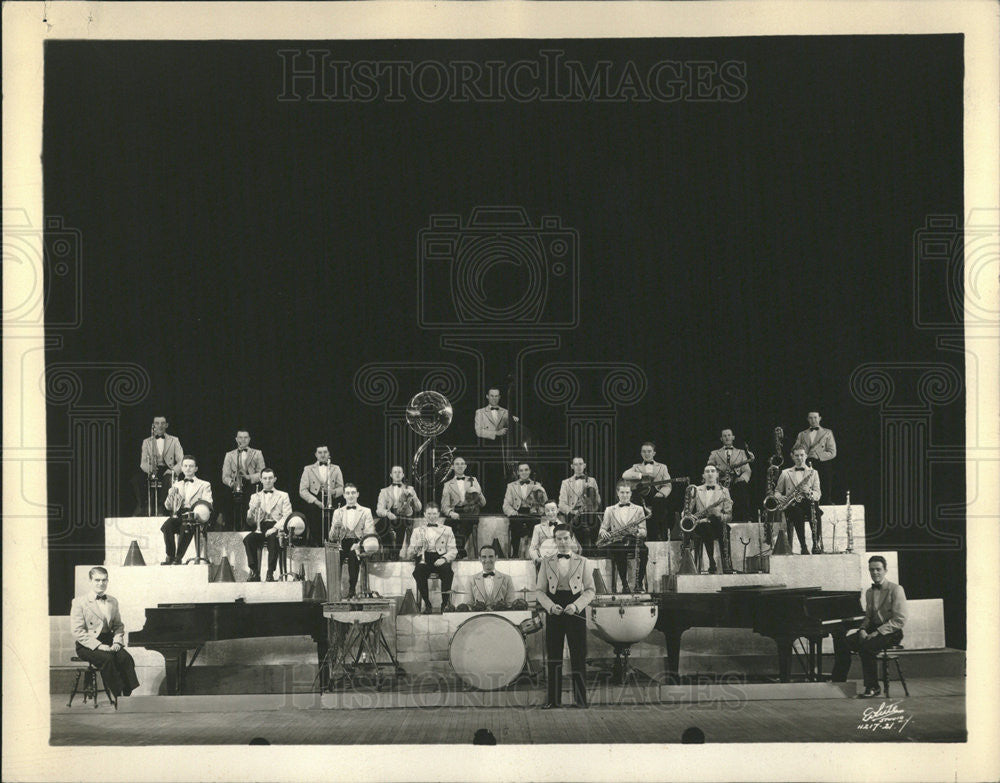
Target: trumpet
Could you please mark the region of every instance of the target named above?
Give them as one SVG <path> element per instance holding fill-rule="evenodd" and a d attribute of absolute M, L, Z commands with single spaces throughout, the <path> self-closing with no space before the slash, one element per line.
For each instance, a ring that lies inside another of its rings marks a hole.
<path fill-rule="evenodd" d="M 795 503 L 805 500 L 812 500 L 811 491 L 808 485 L 810 483 L 815 470 L 811 468 L 805 476 L 793 489 L 791 493 L 780 500 L 777 497 L 774 490 L 770 491 L 763 501 L 763 507 L 765 511 L 772 512 L 783 511 Z"/>

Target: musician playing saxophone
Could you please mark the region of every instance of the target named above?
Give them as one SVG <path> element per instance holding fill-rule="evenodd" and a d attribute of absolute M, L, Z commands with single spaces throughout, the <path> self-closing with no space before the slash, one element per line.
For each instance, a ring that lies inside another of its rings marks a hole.
<path fill-rule="evenodd" d="M 703 471 L 703 484 L 698 486 L 694 496 L 693 513 L 704 518 L 694 529 L 698 547 L 704 546 L 709 562 L 709 573 L 714 574 L 718 572 L 714 554 L 715 541 L 719 541 L 720 555 L 723 561 L 723 569 L 725 573 L 733 573 L 728 551 L 728 530 L 726 526 L 732 519 L 732 500 L 727 489 L 718 484 L 718 471 L 714 465 L 708 464 Z"/>
<path fill-rule="evenodd" d="M 749 482 L 752 474 L 747 451 L 734 446 L 734 435 L 732 430 L 727 428 L 721 431 L 720 436 L 722 447 L 711 452 L 707 462 L 717 468 L 720 480 L 728 476 L 728 489 L 733 502 L 733 519 L 746 522 L 750 517 L 750 495 Z"/>
<path fill-rule="evenodd" d="M 668 510 L 666 501 L 672 490 L 669 471 L 667 465 L 655 461 L 656 447 L 652 441 L 647 441 L 642 444 L 640 452 L 642 460 L 622 472 L 622 478 L 635 481 L 647 478 L 654 483 L 665 482 L 648 495 L 647 502 L 652 512 L 648 525 L 650 534 L 648 540 L 657 541 L 666 539 L 666 528 L 668 524 Z"/>
<path fill-rule="evenodd" d="M 616 487 L 619 502 L 606 508 L 598 535 L 598 543 L 609 541 L 624 531 L 629 531 L 610 548 L 612 561 L 622 581 L 622 592 L 631 592 L 628 582 L 627 569 L 627 558 L 638 546 L 639 566 L 636 590 L 640 589 L 640 582 L 645 582 L 649 552 L 646 546 L 647 529 L 645 519 L 645 511 L 642 506 L 631 503 L 632 488 L 628 481 L 621 480 Z"/>
<path fill-rule="evenodd" d="M 810 505 L 820 499 L 821 493 L 819 476 L 816 471 L 806 466 L 807 452 L 805 446 L 797 445 L 792 451 L 793 466 L 782 471 L 775 487 L 774 495 L 779 502 L 783 502 L 794 494 L 801 496 L 784 509 L 789 541 L 791 543 L 794 529 L 799 541 L 801 554 L 811 554 L 806 543 L 804 530 L 806 518 L 810 515 Z"/>
<path fill-rule="evenodd" d="M 413 487 L 405 484 L 405 474 L 403 468 L 397 465 L 392 467 L 390 473 L 391 484 L 380 490 L 376 507 L 376 515 L 381 518 L 397 524 L 390 524 L 387 532 L 384 536 L 379 535 L 384 549 L 387 545 L 387 540 L 392 538 L 395 549 L 402 545 L 405 535 L 400 519 L 410 518 L 412 525 L 412 517 L 420 513 L 422 509 L 422 505 Z M 394 538 L 398 529 L 398 541 Z"/>
<path fill-rule="evenodd" d="M 541 510 L 534 510 L 539 501 L 544 506 L 548 499 L 545 491 L 541 484 L 533 479 L 531 466 L 527 463 L 519 463 L 518 468 L 518 480 L 507 485 L 502 506 L 503 512 L 508 517 L 511 559 L 518 557 L 520 540 L 527 535 L 533 524 L 541 515 Z"/>

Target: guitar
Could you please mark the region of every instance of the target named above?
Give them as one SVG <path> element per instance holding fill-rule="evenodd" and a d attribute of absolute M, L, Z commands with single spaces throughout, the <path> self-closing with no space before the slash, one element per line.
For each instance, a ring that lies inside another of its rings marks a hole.
<path fill-rule="evenodd" d="M 653 481 L 650 477 L 645 476 L 641 479 L 626 479 L 632 487 L 633 496 L 644 499 L 650 496 L 650 493 L 654 492 L 666 484 L 690 484 L 690 477 L 676 477 L 657 481 Z"/>

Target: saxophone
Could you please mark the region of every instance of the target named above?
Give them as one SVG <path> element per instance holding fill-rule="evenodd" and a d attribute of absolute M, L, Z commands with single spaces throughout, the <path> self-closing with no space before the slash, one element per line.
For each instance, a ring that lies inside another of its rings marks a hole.
<path fill-rule="evenodd" d="M 853 552 L 853 536 L 852 511 L 850 501 L 850 491 L 848 490 L 846 494 L 846 525 L 847 545 L 845 551 L 847 553 Z"/>

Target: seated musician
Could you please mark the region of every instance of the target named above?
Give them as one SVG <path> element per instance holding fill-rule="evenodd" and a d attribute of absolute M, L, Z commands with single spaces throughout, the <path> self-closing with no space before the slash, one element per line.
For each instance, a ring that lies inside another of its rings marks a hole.
<path fill-rule="evenodd" d="M 547 659 L 547 700 L 541 709 L 550 709 L 561 706 L 561 682 L 564 641 L 568 642 L 571 665 L 571 676 L 575 707 L 587 708 L 586 676 L 587 630 L 583 612 L 596 595 L 592 564 L 587 559 L 570 552 L 570 531 L 568 525 L 562 524 L 556 527 L 557 553 L 545 558 L 536 579 L 536 600 L 547 613 L 545 628 Z"/>
<path fill-rule="evenodd" d="M 641 585 L 646 579 L 646 569 L 649 553 L 645 543 L 647 535 L 645 509 L 641 506 L 631 503 L 632 488 L 628 481 L 621 480 L 616 486 L 619 502 L 606 508 L 598 536 L 598 543 L 614 541 L 614 545 L 610 547 L 611 558 L 622 581 L 622 592 L 631 592 L 628 582 L 627 569 L 627 557 L 638 549 L 639 566 L 637 582 L 635 586 L 637 591 L 641 589 Z"/>
<path fill-rule="evenodd" d="M 105 568 L 98 566 L 89 570 L 90 589 L 87 594 L 73 598 L 70 612 L 71 630 L 74 637 L 77 656 L 101 670 L 104 685 L 117 699 L 120 695 L 129 696 L 139 685 L 135 672 L 134 661 L 125 648 L 125 631 L 117 599 L 107 594 L 108 572 Z"/>
<path fill-rule="evenodd" d="M 520 551 L 519 544 L 530 528 L 541 515 L 541 509 L 533 510 L 533 508 L 543 506 L 548 499 L 545 491 L 541 484 L 533 479 L 531 466 L 527 463 L 519 463 L 518 468 L 518 480 L 507 485 L 502 507 L 509 520 L 510 555 L 512 559 L 517 558 Z"/>
<path fill-rule="evenodd" d="M 463 457 L 455 457 L 453 461 L 454 478 L 444 484 L 440 508 L 441 514 L 455 521 L 454 532 L 460 558 L 465 556 L 465 540 L 471 535 L 473 526 L 478 519 L 479 511 L 486 505 L 486 500 L 482 493 L 482 489 L 476 478 L 465 475 L 467 464 Z"/>
<path fill-rule="evenodd" d="M 328 538 L 331 542 L 341 542 L 341 557 L 347 559 L 350 586 L 347 598 L 355 598 L 360 569 L 360 542 L 366 536 L 375 534 L 374 523 L 370 509 L 358 504 L 359 491 L 353 483 L 346 483 L 343 490 L 346 504 L 334 510 Z"/>
<path fill-rule="evenodd" d="M 718 540 L 723 564 L 723 573 L 732 573 L 731 559 L 729 555 L 728 524 L 732 519 L 732 501 L 727 489 L 718 484 L 718 472 L 714 465 L 706 465 L 703 472 L 704 483 L 698 487 L 694 499 L 693 512 L 704 519 L 696 526 L 695 533 L 698 548 L 704 546 L 709 562 L 709 573 L 714 575 L 718 571 L 714 555 L 714 543 Z"/>
<path fill-rule="evenodd" d="M 900 644 L 907 613 L 905 590 L 901 586 L 886 579 L 887 564 L 884 557 L 876 555 L 868 559 L 869 570 L 873 583 L 865 592 L 865 618 L 857 632 L 834 634 L 835 661 L 831 678 L 835 682 L 845 682 L 850 668 L 852 652 L 857 652 L 861 660 L 865 690 L 858 698 L 872 698 L 880 695 L 880 688 L 877 672 L 876 659 L 879 651 Z"/>
<path fill-rule="evenodd" d="M 786 521 L 789 545 L 791 545 L 794 531 L 800 541 L 800 554 L 810 554 L 806 541 L 804 532 L 805 522 L 812 512 L 811 504 L 819 500 L 821 495 L 819 474 L 806 466 L 807 452 L 804 446 L 796 446 L 792 451 L 793 467 L 783 470 L 775 486 L 775 497 L 781 502 L 794 493 L 801 495 L 800 499 L 786 507 L 784 511 Z M 816 531 L 813 531 L 814 541 L 818 541 Z"/>
<path fill-rule="evenodd" d="M 402 525 L 408 521 L 412 526 L 412 518 L 422 510 L 422 505 L 414 488 L 405 483 L 405 474 L 403 468 L 397 465 L 392 467 L 390 472 L 391 484 L 380 490 L 376 508 L 376 515 L 390 523 L 385 535 L 379 535 L 384 550 L 390 542 L 394 549 L 399 549 L 406 533 Z"/>
<path fill-rule="evenodd" d="M 717 468 L 720 480 L 725 480 L 727 475 L 729 483 L 728 489 L 733 502 L 733 518 L 738 521 L 746 521 L 750 519 L 750 499 L 749 482 L 753 471 L 748 463 L 749 456 L 745 450 L 733 447 L 734 435 L 732 430 L 727 428 L 721 431 L 720 439 L 722 444 L 721 448 L 711 451 L 707 463 L 713 465 Z"/>
<path fill-rule="evenodd" d="M 264 468 L 259 475 L 263 489 L 253 494 L 250 499 L 246 521 L 253 526 L 253 530 L 243 539 L 250 574 L 247 582 L 260 582 L 260 558 L 265 544 L 268 552 L 268 565 L 266 581 L 273 582 L 275 569 L 279 558 L 279 545 L 277 533 L 281 525 L 293 511 L 287 492 L 275 489 L 276 474 L 272 468 Z"/>
<path fill-rule="evenodd" d="M 542 518 L 532 531 L 532 538 L 528 550 L 528 557 L 534 561 L 536 568 L 540 566 L 543 558 L 556 552 L 555 535 L 555 528 L 560 523 L 558 505 L 556 501 L 550 499 L 545 505 Z M 580 545 L 571 531 L 571 551 L 577 554 L 581 554 L 582 550 Z"/>
<path fill-rule="evenodd" d="M 480 561 L 483 568 L 482 572 L 473 576 L 471 591 L 471 601 L 475 610 L 480 603 L 487 610 L 500 610 L 509 609 L 516 598 L 513 582 L 510 576 L 495 570 L 496 553 L 491 544 L 487 544 L 480 547 Z"/>
<path fill-rule="evenodd" d="M 651 441 L 647 441 L 642 444 L 640 452 L 642 460 L 624 471 L 621 478 L 632 481 L 640 481 L 647 478 L 651 483 L 666 482 L 650 493 L 646 500 L 652 512 L 652 517 L 648 520 L 649 540 L 656 541 L 665 540 L 669 522 L 669 514 L 666 501 L 672 490 L 669 471 L 666 465 L 655 461 L 655 444 Z"/>
<path fill-rule="evenodd" d="M 184 524 L 195 503 L 202 500 L 212 505 L 213 500 L 211 484 L 196 477 L 198 469 L 196 459 L 191 455 L 185 455 L 181 465 L 184 478 L 172 484 L 164 504 L 171 515 L 160 528 L 163 533 L 166 550 L 166 558 L 160 565 L 181 564 L 185 552 L 194 534 L 194 527 Z M 175 544 L 175 534 L 180 537 Z"/>
<path fill-rule="evenodd" d="M 581 519 L 580 515 L 588 512 L 596 512 L 602 502 L 596 480 L 586 473 L 587 466 L 582 457 L 576 457 L 571 461 L 573 475 L 562 481 L 559 496 L 559 510 L 573 530 L 577 531 L 584 547 L 591 546 L 591 520 L 587 515 Z"/>
<path fill-rule="evenodd" d="M 424 515 L 425 525 L 415 526 L 411 535 L 409 547 L 401 553 L 401 559 L 411 559 L 415 561 L 413 575 L 419 595 L 423 600 L 423 614 L 431 614 L 431 607 L 429 597 L 428 578 L 433 573 L 437 574 L 441 580 L 442 600 L 442 610 L 450 605 L 450 593 L 453 580 L 452 564 L 458 553 L 455 537 L 451 528 L 443 524 L 438 505 L 432 501 L 426 504 Z"/>

